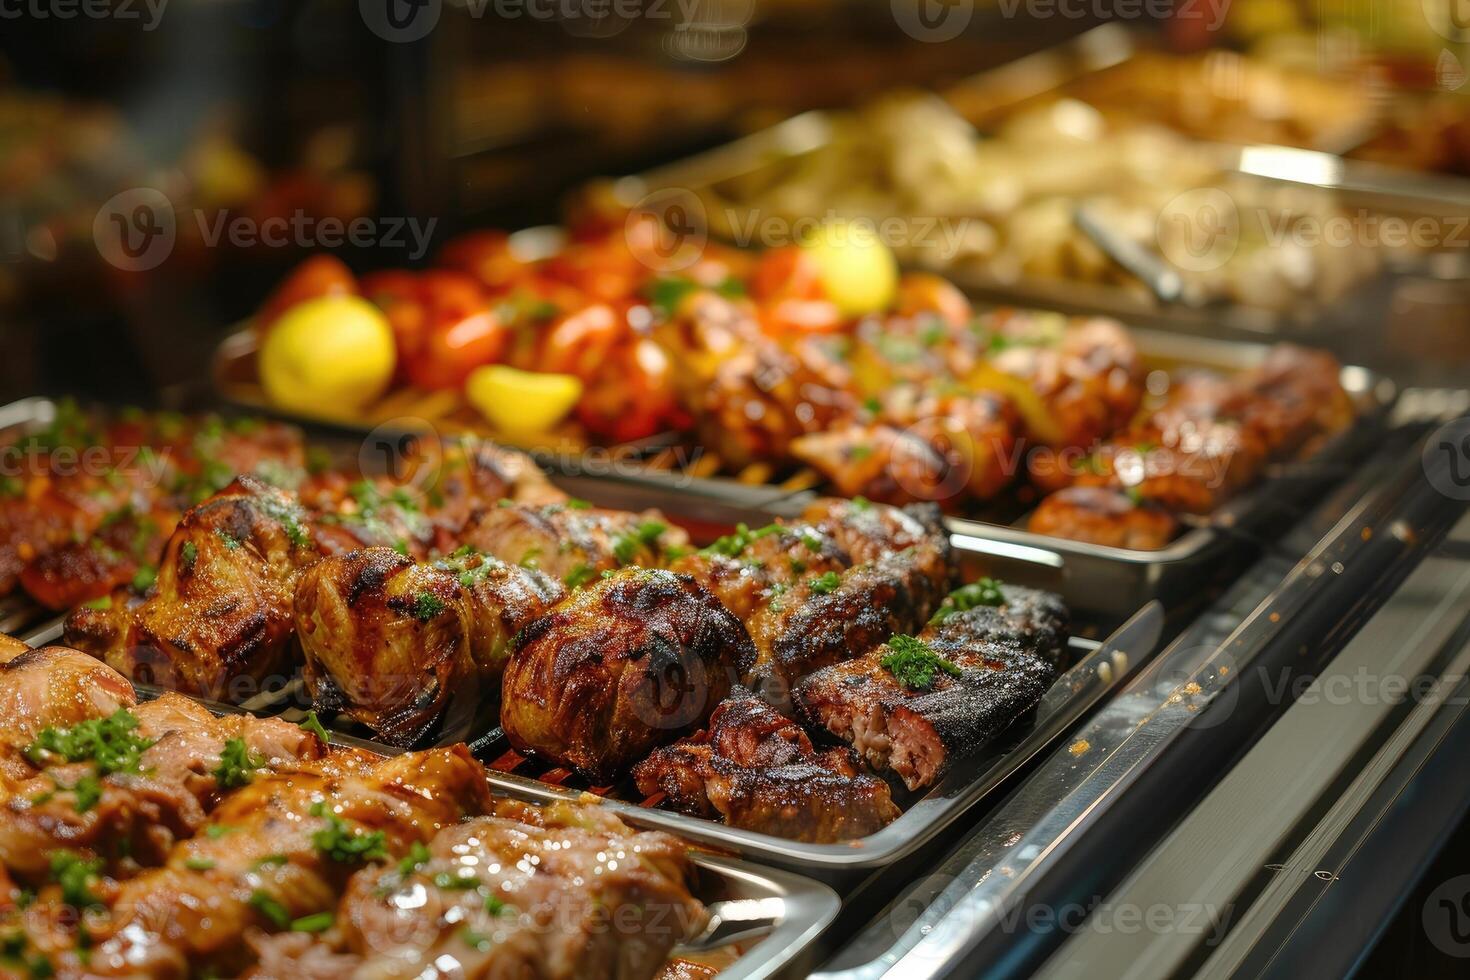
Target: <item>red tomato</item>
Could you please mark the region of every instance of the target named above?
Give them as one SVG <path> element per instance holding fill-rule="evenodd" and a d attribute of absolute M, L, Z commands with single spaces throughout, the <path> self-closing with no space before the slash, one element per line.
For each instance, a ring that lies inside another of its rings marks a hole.
<path fill-rule="evenodd" d="M 766 251 L 756 263 L 751 283 L 751 294 L 760 301 L 773 301 L 781 299 L 818 300 L 826 298 L 821 281 L 821 271 L 817 260 L 809 253 L 798 246 L 790 245 Z"/>
<path fill-rule="evenodd" d="M 264 334 L 286 310 L 306 300 L 335 295 L 352 295 L 357 293 L 356 279 L 346 265 L 333 256 L 321 254 L 306 259 L 270 294 L 256 316 L 257 330 Z"/>
<path fill-rule="evenodd" d="M 689 419 L 680 409 L 673 385 L 671 364 L 665 352 L 653 340 L 639 338 L 631 344 L 621 344 L 604 363 L 597 382 L 589 385 L 577 408 L 578 418 L 589 431 L 613 443 L 627 442 L 648 437 L 671 428 L 681 428 L 689 425 Z"/>
<path fill-rule="evenodd" d="M 421 274 L 419 278 L 421 300 L 430 308 L 436 321 L 459 320 L 486 309 L 489 304 L 487 295 L 477 280 L 468 274 L 455 270 L 432 269 Z"/>
<path fill-rule="evenodd" d="M 497 231 L 483 231 L 463 235 L 449 242 L 440 253 L 439 260 L 442 264 L 461 270 L 471 275 L 486 288 L 497 291 L 510 287 L 530 273 L 532 267 L 512 254 L 507 233 Z"/>
<path fill-rule="evenodd" d="M 544 372 L 573 374 L 588 381 L 597 374 L 611 349 L 630 332 L 625 319 L 619 316 L 612 307 L 605 304 L 593 304 L 559 317 L 545 330 L 537 369 Z"/>
<path fill-rule="evenodd" d="M 483 310 L 455 321 L 435 323 L 423 330 L 419 347 L 407 355 L 406 374 L 410 382 L 417 387 L 433 390 L 459 387 L 476 367 L 495 362 L 504 351 L 508 334 L 492 312 Z"/>
<path fill-rule="evenodd" d="M 395 301 L 419 301 L 421 294 L 419 274 L 405 270 L 383 270 L 365 275 L 360 282 L 360 292 L 365 298 L 381 307 Z"/>

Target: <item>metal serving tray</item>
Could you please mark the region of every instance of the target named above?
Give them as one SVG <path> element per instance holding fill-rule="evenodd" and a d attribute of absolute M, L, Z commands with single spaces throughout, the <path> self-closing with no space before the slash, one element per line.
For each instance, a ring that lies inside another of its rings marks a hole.
<path fill-rule="evenodd" d="M 829 886 L 782 870 L 760 867 L 730 856 L 693 848 L 689 854 L 698 874 L 695 893 L 702 902 L 759 901 L 761 917 L 775 920 L 756 937 L 734 933 L 729 943 L 691 955 L 689 959 L 717 968 L 722 980 L 749 980 L 800 975 L 811 969 L 811 945 L 836 916 L 842 902 Z M 329 730 L 330 743 L 386 755 L 405 751 Z M 190 698 L 216 714 L 248 714 L 242 708 L 200 698 Z M 491 772 L 488 784 L 500 795 L 526 800 L 525 794 L 505 785 L 503 779 Z M 134 684 L 139 701 L 155 700 L 167 690 L 148 684 Z M 596 805 L 602 801 L 584 794 L 576 801 Z"/>
<path fill-rule="evenodd" d="M 972 265 L 942 265 L 931 268 L 972 294 L 1001 302 L 1078 313 L 1109 314 L 1136 324 L 1191 332 L 1283 335 L 1368 322 L 1383 299 L 1379 287 L 1397 267 L 1422 265 L 1417 258 L 1385 256 L 1384 268 L 1328 303 L 1304 302 L 1282 312 L 1225 302 L 1196 307 L 1184 303 L 1162 304 L 1141 285 L 1130 288 L 1103 283 L 1025 276 L 1005 279 Z M 1329 151 L 1262 144 L 1219 144 L 1184 135 L 1211 157 L 1221 174 L 1279 184 L 1294 184 L 1333 192 L 1341 203 L 1403 215 L 1454 218 L 1470 206 L 1470 182 L 1348 160 L 1340 155 L 1361 144 L 1375 128 L 1371 120 L 1366 127 L 1348 127 L 1328 140 Z M 1109 23 L 1047 49 L 976 75 L 938 93 L 969 121 L 983 127 L 1028 104 L 1060 95 L 1098 74 L 1118 68 L 1149 50 L 1143 34 Z M 631 205 L 658 191 L 675 189 L 701 195 L 719 185 L 799 158 L 831 142 L 834 114 L 814 109 L 700 154 L 613 182 L 616 198 Z M 1467 274 L 1459 256 L 1443 255 L 1461 276 Z M 744 213 L 731 219 L 737 227 L 755 226 Z"/>

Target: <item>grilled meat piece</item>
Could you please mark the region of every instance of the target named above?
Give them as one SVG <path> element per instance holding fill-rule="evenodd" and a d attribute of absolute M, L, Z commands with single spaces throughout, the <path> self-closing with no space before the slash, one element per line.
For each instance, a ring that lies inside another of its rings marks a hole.
<path fill-rule="evenodd" d="M 851 566 L 851 559 L 832 537 L 809 523 L 770 524 L 755 530 L 742 526 L 705 549 L 678 557 L 668 567 L 676 573 L 688 574 L 717 597 L 725 607 L 743 622 L 749 622 L 754 613 L 804 578 L 842 572 Z"/>
<path fill-rule="evenodd" d="M 21 754 L 44 728 L 69 727 L 83 721 L 106 717 L 122 708 L 130 708 L 137 702 L 131 684 L 110 667 L 78 651 L 59 646 L 31 649 L 7 637 L 0 667 L 0 774 L 28 776 L 34 767 Z"/>
<path fill-rule="evenodd" d="M 745 682 L 780 710 L 789 710 L 791 686 L 811 671 L 859 655 L 897 633 L 915 632 L 927 621 L 949 589 L 954 576 L 953 556 L 936 508 L 929 504 L 905 510 L 878 505 L 825 500 L 810 507 L 804 517 L 837 541 L 859 563 L 841 573 L 803 579 L 755 613 L 746 624 L 759 655 L 752 670 L 744 675 Z"/>
<path fill-rule="evenodd" d="M 1262 363 L 1240 379 L 1250 396 L 1240 411 L 1241 424 L 1260 438 L 1273 459 L 1284 459 L 1300 454 L 1313 442 L 1340 432 L 1350 425 L 1355 413 L 1353 403 L 1341 384 L 1341 366 L 1329 352 L 1280 343 L 1271 349 Z"/>
<path fill-rule="evenodd" d="M 298 573 L 321 556 L 303 512 L 287 494 L 250 477 L 241 477 L 220 493 L 187 512 L 166 547 L 155 586 L 146 599 L 131 602 L 125 594 L 115 595 L 107 608 L 80 607 L 67 616 L 66 642 L 99 658 L 132 679 L 221 700 L 256 693 L 251 683 L 231 683 L 242 678 L 257 682 L 283 669 L 292 629 L 291 602 Z"/>
<path fill-rule="evenodd" d="M 236 975 L 250 960 L 245 937 L 251 928 L 280 931 L 302 917 L 333 911 L 350 875 L 369 860 L 401 858 L 415 841 L 421 844 L 468 814 L 485 812 L 491 805 L 483 770 L 462 745 L 374 761 L 331 758 L 261 777 L 230 795 L 214 810 L 206 827 L 220 828 L 176 845 L 165 865 L 121 884 L 104 927 L 94 930 L 88 970 L 98 976 L 186 977 L 207 967 Z"/>
<path fill-rule="evenodd" d="M 693 579 L 664 571 L 628 569 L 614 573 L 578 591 L 521 631 L 504 674 L 500 723 L 515 749 L 574 769 L 595 783 L 605 784 L 649 751 L 702 724 L 755 657 L 750 638 L 738 620 Z"/>
<path fill-rule="evenodd" d="M 558 503 L 538 507 L 520 506 L 495 506 L 474 515 L 459 538 L 460 542 L 508 563 L 537 568 L 554 578 L 574 586 L 592 580 L 601 573 L 627 565 L 651 566 L 659 564 L 662 550 L 688 544 L 687 535 L 654 510 L 635 513 L 576 507 Z"/>
<path fill-rule="evenodd" d="M 1178 535 L 1180 524 L 1172 514 L 1155 506 L 1136 503 L 1123 492 L 1101 487 L 1074 487 L 1059 491 L 1043 499 L 1028 519 L 1028 529 L 1035 533 L 1105 546 L 1139 550 L 1158 550 L 1166 547 Z"/>
<path fill-rule="evenodd" d="M 794 696 L 802 717 L 852 745 L 874 769 L 894 772 L 911 791 L 931 786 L 959 759 L 974 753 L 1038 703 L 1057 676 L 1056 660 L 1038 642 L 1038 633 L 1021 630 L 1003 610 L 981 606 L 951 616 L 925 629 L 917 639 L 924 645 L 920 657 L 938 658 L 914 687 L 911 676 L 903 680 L 883 664 L 886 658 L 901 653 L 897 639 L 863 656 L 810 675 L 797 688 Z M 916 640 L 908 637 L 902 653 L 911 653 Z"/>
<path fill-rule="evenodd" d="M 114 519 L 104 519 L 103 524 L 89 540 L 66 545 L 41 555 L 27 565 L 20 574 L 21 587 L 44 608 L 63 611 L 110 594 L 116 589 L 135 582 L 146 589 L 167 540 L 177 526 L 181 514 L 168 505 L 160 504 L 148 513 L 138 515 L 130 508 L 118 512 Z"/>
<path fill-rule="evenodd" d="M 80 850 L 103 860 L 106 873 L 121 878 L 164 862 L 175 842 L 198 831 L 221 788 L 219 780 L 223 756 L 235 750 L 237 764 L 248 767 L 236 775 L 245 779 L 251 771 L 319 757 L 324 747 L 315 736 L 281 720 L 236 716 L 216 717 L 193 701 L 172 693 L 132 709 L 137 725 L 132 734 L 150 744 L 141 753 L 136 771 L 99 773 L 93 761 L 59 762 L 17 786 L 0 810 L 0 864 L 33 885 L 45 882 L 51 854 L 58 849 Z"/>
<path fill-rule="evenodd" d="M 560 583 L 535 570 L 507 564 L 488 556 L 463 553 L 428 564 L 419 564 L 391 549 L 373 548 L 325 559 L 301 574 L 293 603 L 297 635 L 305 657 L 304 678 L 319 708 L 344 712 L 393 745 L 412 745 L 435 726 L 455 730 L 470 725 L 482 704 L 495 701 L 512 637 L 566 594 Z"/>
<path fill-rule="evenodd" d="M 859 772 L 855 754 L 845 747 L 817 752 L 801 727 L 744 688 L 737 688 L 713 713 L 708 730 L 655 751 L 633 769 L 640 791 L 646 795 L 662 792 L 671 807 L 700 816 L 722 817 L 727 825 L 791 839 L 822 843 L 866 837 L 900 815 L 883 780 Z"/>
<path fill-rule="evenodd" d="M 408 870 L 380 867 L 360 872 L 350 883 L 339 912 L 346 947 L 361 958 L 355 977 L 410 978 L 436 973 L 452 960 L 458 975 L 469 977 L 535 977 L 551 980 L 598 978 L 638 980 L 655 976 L 674 943 L 703 929 L 708 915 L 688 890 L 693 873 L 683 843 L 659 832 L 632 832 L 609 812 L 559 803 L 543 808 L 507 801 L 497 804 L 491 814 L 442 830 L 430 843 L 425 861 Z"/>

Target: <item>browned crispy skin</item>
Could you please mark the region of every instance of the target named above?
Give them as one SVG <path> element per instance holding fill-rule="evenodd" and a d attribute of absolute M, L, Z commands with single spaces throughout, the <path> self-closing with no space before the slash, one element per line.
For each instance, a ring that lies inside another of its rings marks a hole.
<path fill-rule="evenodd" d="M 252 684 L 284 669 L 292 631 L 291 602 L 297 574 L 320 557 L 303 512 L 288 495 L 249 477 L 241 477 L 220 493 L 187 512 L 166 547 L 155 586 L 146 599 L 135 601 L 122 592 L 112 597 L 110 608 L 79 607 L 67 617 L 66 637 L 68 644 L 97 656 L 130 678 L 222 700 L 253 693 Z"/>
<path fill-rule="evenodd" d="M 1159 507 L 1135 502 L 1124 492 L 1104 487 L 1081 486 L 1066 488 L 1044 498 L 1027 520 L 1031 532 L 1106 546 L 1140 550 L 1157 550 L 1166 547 L 1178 534 L 1179 522 L 1173 515 Z"/>
<path fill-rule="evenodd" d="M 94 932 L 89 968 L 94 975 L 170 978 L 192 975 L 205 967 L 236 974 L 250 960 L 245 936 L 252 928 L 275 932 L 286 927 L 265 911 L 274 907 L 287 921 L 335 909 L 341 890 L 362 861 L 337 861 L 315 843 L 314 834 L 329 827 L 329 814 L 344 822 L 349 833 L 383 832 L 385 854 L 395 862 L 414 842 L 427 843 L 442 829 L 492 806 L 482 769 L 462 745 L 375 761 L 329 760 L 265 775 L 230 795 L 212 812 L 207 825 L 227 829 L 215 837 L 204 833 L 175 846 L 164 865 L 121 884 L 104 927 Z"/>
<path fill-rule="evenodd" d="M 1312 442 L 1340 432 L 1351 424 L 1356 410 L 1341 383 L 1341 366 L 1329 352 L 1304 348 L 1289 344 L 1277 344 L 1269 351 L 1263 363 L 1245 375 L 1241 382 L 1250 394 L 1240 412 L 1241 423 L 1258 436 L 1273 459 L 1289 458 L 1299 453 Z"/>
<path fill-rule="evenodd" d="M 714 711 L 708 731 L 655 751 L 633 769 L 640 791 L 647 795 L 663 792 L 669 805 L 685 813 L 722 818 L 730 826 L 808 842 L 824 843 L 865 837 L 896 819 L 899 812 L 884 781 L 858 771 L 856 757 L 846 747 L 817 752 L 801 727 L 743 688 L 738 688 Z"/>
<path fill-rule="evenodd" d="M 301 575 L 295 594 L 294 611 L 298 638 L 305 657 L 304 678 L 318 707 L 342 712 L 369 727 L 389 744 L 412 745 L 434 727 L 471 722 L 483 703 L 494 703 L 513 636 L 566 594 L 560 583 L 535 570 L 507 564 L 484 555 L 462 556 L 424 565 L 387 548 L 373 548 L 324 559 Z"/>
<path fill-rule="evenodd" d="M 429 861 L 405 874 L 392 866 L 369 869 L 353 877 L 341 906 L 345 946 L 361 960 L 356 976 L 406 978 L 429 975 L 450 956 L 467 977 L 535 977 L 547 980 L 641 980 L 655 975 L 674 943 L 703 929 L 708 914 L 688 890 L 693 873 L 686 847 L 674 837 L 656 832 L 631 832 L 609 813 L 562 803 L 543 808 L 505 801 L 487 815 L 443 830 L 429 843 Z M 404 910 L 427 894 L 427 906 Z M 444 887 L 445 879 L 454 880 L 458 887 Z"/>
<path fill-rule="evenodd" d="M 1038 703 L 1058 674 L 1055 659 L 1038 646 L 1037 631 L 1018 629 L 1005 610 L 981 606 L 955 615 L 925 629 L 918 638 L 959 670 L 959 677 L 938 669 L 931 685 L 923 690 L 910 690 L 881 665 L 890 648 L 884 645 L 866 655 L 811 674 L 794 692 L 801 715 L 813 726 L 821 727 L 854 746 L 873 769 L 895 773 L 911 791 L 931 786 L 941 778 L 955 760 L 974 753 Z"/>
<path fill-rule="evenodd" d="M 749 622 L 753 614 L 802 579 L 845 570 L 852 564 L 851 559 L 832 537 L 812 524 L 793 522 L 758 529 L 748 534 L 742 547 L 736 548 L 741 541 L 729 537 L 731 554 L 708 549 L 679 556 L 668 566 L 672 571 L 689 575 L 716 596 L 727 609 L 743 622 Z"/>
<path fill-rule="evenodd" d="M 69 544 L 39 556 L 21 572 L 20 581 L 27 594 L 48 609 L 59 611 L 108 595 L 118 588 L 133 582 L 141 569 L 156 566 L 168 538 L 177 526 L 180 514 L 167 504 L 160 504 L 145 514 L 122 513 L 115 521 L 107 522 L 87 541 Z"/>
<path fill-rule="evenodd" d="M 663 571 L 629 569 L 614 573 L 578 591 L 521 631 L 504 674 L 501 723 L 513 747 L 578 771 L 595 783 L 606 783 L 654 748 L 702 724 L 755 656 L 746 628 L 692 578 Z"/>
<path fill-rule="evenodd" d="M 779 709 L 789 708 L 791 686 L 813 670 L 856 656 L 898 633 L 914 632 L 927 621 L 951 586 L 955 572 L 953 556 L 936 507 L 919 504 L 907 511 L 875 504 L 826 501 L 815 503 L 803 516 L 839 543 L 859 563 L 835 576 L 835 584 L 807 577 L 757 611 L 746 624 L 759 656 L 753 669 L 744 676 L 748 684 Z"/>

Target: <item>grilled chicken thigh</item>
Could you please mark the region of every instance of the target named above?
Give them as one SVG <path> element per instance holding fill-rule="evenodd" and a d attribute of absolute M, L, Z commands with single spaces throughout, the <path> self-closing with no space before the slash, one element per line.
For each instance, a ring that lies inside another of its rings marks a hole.
<path fill-rule="evenodd" d="M 692 873 L 685 846 L 675 838 L 658 832 L 631 832 L 612 813 L 561 803 L 542 808 L 505 800 L 488 814 L 443 830 L 432 839 L 420 862 L 407 869 L 377 866 L 354 875 L 340 908 L 345 944 L 356 960 L 351 977 L 402 980 L 453 970 L 461 977 L 536 977 L 545 980 L 644 980 L 655 975 L 674 943 L 703 929 L 708 915 L 688 891 Z"/>
<path fill-rule="evenodd" d="M 603 572 L 627 565 L 652 566 L 660 563 L 662 550 L 687 545 L 688 537 L 681 529 L 671 527 L 661 513 L 653 510 L 637 513 L 603 510 L 563 502 L 537 506 L 495 506 L 472 517 L 458 541 L 508 563 L 539 569 L 548 575 L 573 586 L 589 581 Z"/>
<path fill-rule="evenodd" d="M 512 637 L 566 594 L 560 582 L 532 569 L 507 564 L 487 555 L 464 553 L 424 565 L 387 548 L 373 548 L 325 559 L 302 573 L 293 602 L 297 635 L 305 657 L 304 678 L 318 708 L 340 711 L 369 727 L 390 744 L 411 745 L 435 725 L 457 728 L 473 719 L 482 703 L 495 701 Z"/>
<path fill-rule="evenodd" d="M 595 783 L 604 784 L 655 748 L 702 724 L 754 659 L 754 649 L 744 627 L 716 598 L 690 578 L 665 571 L 630 569 L 616 572 L 571 595 L 521 632 L 504 673 L 501 722 L 510 743 L 519 750 L 574 769 Z"/>
<path fill-rule="evenodd" d="M 1002 607 L 982 605 L 944 615 L 916 637 L 900 636 L 865 655 L 811 674 L 797 686 L 795 697 L 801 717 L 854 746 L 873 769 L 894 772 L 911 791 L 933 785 L 956 760 L 975 752 L 1039 702 L 1057 676 L 1059 656 L 1066 639 L 1064 612 L 1054 596 L 1006 586 Z"/>
<path fill-rule="evenodd" d="M 291 603 L 297 574 L 320 557 L 305 515 L 290 496 L 251 477 L 241 477 L 224 491 L 186 513 L 167 546 L 155 586 L 144 600 L 132 601 L 119 593 L 104 608 L 79 607 L 66 618 L 67 643 L 102 659 L 126 676 L 173 689 L 229 701 L 238 677 L 258 681 L 284 669 L 292 628 Z"/>
<path fill-rule="evenodd" d="M 68 727 L 83 721 L 105 717 L 137 703 L 132 685 L 112 668 L 76 650 L 58 646 L 32 649 L 6 636 L 0 662 L 0 785 L 15 779 L 25 779 L 34 772 L 34 764 L 23 755 L 42 730 L 54 727 Z"/>
<path fill-rule="evenodd" d="M 646 795 L 663 792 L 669 805 L 682 812 L 708 817 L 722 817 L 727 825 L 796 840 L 823 843 L 865 837 L 897 818 L 899 812 L 884 781 L 859 771 L 855 754 L 845 747 L 817 752 L 801 727 L 744 688 L 738 688 L 714 711 L 707 731 L 656 750 L 633 770 L 640 791 Z"/>

